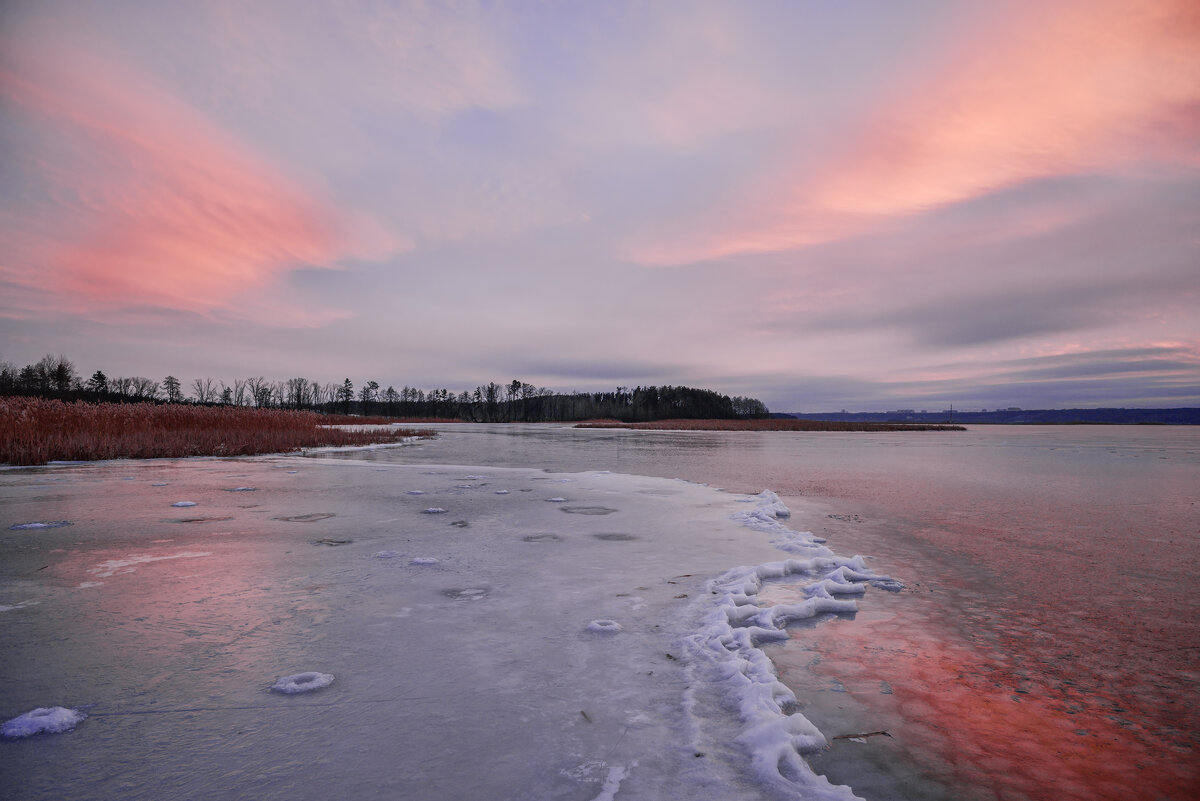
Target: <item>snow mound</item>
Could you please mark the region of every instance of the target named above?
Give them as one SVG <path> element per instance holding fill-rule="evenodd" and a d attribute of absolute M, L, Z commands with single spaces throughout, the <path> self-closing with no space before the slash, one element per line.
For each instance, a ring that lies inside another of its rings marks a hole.
<path fill-rule="evenodd" d="M 329 686 L 333 682 L 335 677 L 331 674 L 310 671 L 283 677 L 277 680 L 270 689 L 273 691 L 285 694 L 299 694 L 314 691 Z"/>
<path fill-rule="evenodd" d="M 590 621 L 586 628 L 588 631 L 600 633 L 618 633 L 624 629 L 617 621 L 609 619 L 598 619 Z"/>
<path fill-rule="evenodd" d="M 21 738 L 40 733 L 59 733 L 71 730 L 86 718 L 86 714 L 77 710 L 56 706 L 48 708 L 38 708 L 4 722 L 0 728 L 0 734 L 7 738 Z"/>

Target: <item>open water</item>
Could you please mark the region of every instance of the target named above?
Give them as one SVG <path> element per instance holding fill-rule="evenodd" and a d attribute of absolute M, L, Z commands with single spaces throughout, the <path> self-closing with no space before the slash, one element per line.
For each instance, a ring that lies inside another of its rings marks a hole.
<path fill-rule="evenodd" d="M 837 433 L 582 430 L 550 425 L 447 425 L 438 439 L 415 447 L 345 454 L 346 458 L 446 464 L 541 467 L 553 471 L 601 470 L 687 479 L 740 492 L 774 489 L 793 509 L 792 527 L 824 535 L 837 553 L 868 555 L 873 569 L 904 581 L 901 593 L 869 592 L 858 614 L 794 629 L 791 641 L 771 651 L 781 679 L 798 692 L 805 715 L 835 740 L 813 767 L 867 799 L 1195 799 L 1200 791 L 1200 427 L 978 427 L 965 432 Z"/>

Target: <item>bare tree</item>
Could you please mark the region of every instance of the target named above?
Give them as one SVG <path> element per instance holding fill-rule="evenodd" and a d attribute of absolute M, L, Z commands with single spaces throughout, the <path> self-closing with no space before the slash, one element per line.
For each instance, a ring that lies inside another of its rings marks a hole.
<path fill-rule="evenodd" d="M 145 377 L 136 376 L 132 379 L 134 398 L 150 400 L 158 396 L 160 389 L 160 383 Z"/>
<path fill-rule="evenodd" d="M 198 403 L 205 404 L 211 403 L 217 399 L 216 384 L 212 378 L 195 378 L 192 383 L 192 392 L 193 396 Z"/>
<path fill-rule="evenodd" d="M 253 403 L 256 407 L 263 407 L 269 405 L 271 393 L 270 385 L 262 376 L 246 378 L 245 386 Z"/>

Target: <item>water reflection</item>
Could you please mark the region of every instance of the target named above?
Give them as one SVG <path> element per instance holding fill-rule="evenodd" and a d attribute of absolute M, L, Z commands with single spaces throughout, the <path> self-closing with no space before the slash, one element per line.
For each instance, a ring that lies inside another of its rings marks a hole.
<path fill-rule="evenodd" d="M 838 743 L 813 764 L 868 799 L 1188 799 L 1200 796 L 1200 582 L 1196 581 L 1200 526 L 1194 488 L 1200 485 L 1200 429 L 1170 427 L 993 427 L 955 433 L 884 434 L 582 431 L 552 426 L 448 426 L 441 439 L 416 448 L 376 452 L 370 458 L 416 462 L 538 466 L 563 471 L 600 469 L 688 479 L 745 493 L 772 488 L 799 512 L 791 523 L 828 537 L 837 553 L 874 555 L 873 568 L 905 580 L 909 590 L 899 595 L 869 592 L 858 618 L 802 629 L 772 656 L 822 730 L 845 726 L 848 733 L 888 729 L 895 737 Z"/>

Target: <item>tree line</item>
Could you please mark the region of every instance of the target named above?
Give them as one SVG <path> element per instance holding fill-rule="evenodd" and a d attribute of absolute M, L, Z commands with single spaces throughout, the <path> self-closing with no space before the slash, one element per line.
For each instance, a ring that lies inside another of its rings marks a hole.
<path fill-rule="evenodd" d="M 600 418 L 637 422 L 674 418 L 707 419 L 766 418 L 769 409 L 756 398 L 723 395 L 714 391 L 681 386 L 617 387 L 614 391 L 561 393 L 516 380 L 504 385 L 493 382 L 457 394 L 447 389 L 385 388 L 372 379 L 357 386 L 347 377 L 341 383 L 316 381 L 300 377 L 274 382 L 261 376 L 235 379 L 230 383 L 210 378 L 194 378 L 189 385 L 171 374 L 159 380 L 138 376 L 110 377 L 100 369 L 84 380 L 67 357 L 49 355 L 18 370 L 12 363 L 0 363 L 0 395 L 18 395 L 93 402 L 133 402 L 184 403 L 306 410 L 330 414 L 452 419 L 479 422 L 510 422 L 573 421 Z"/>

